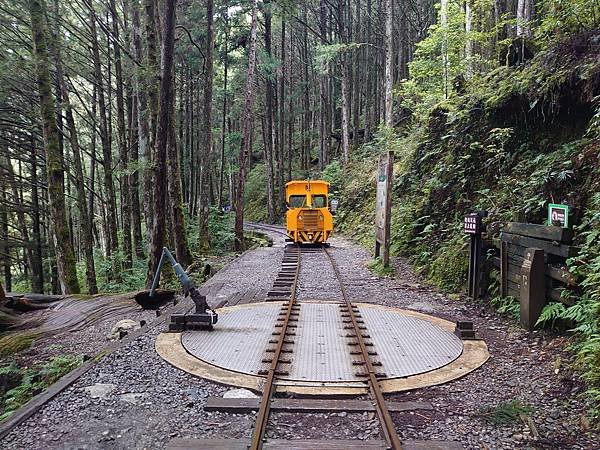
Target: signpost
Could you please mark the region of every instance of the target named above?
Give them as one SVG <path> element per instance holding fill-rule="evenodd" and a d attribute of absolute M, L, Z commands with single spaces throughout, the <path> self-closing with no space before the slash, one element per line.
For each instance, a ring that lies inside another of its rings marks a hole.
<path fill-rule="evenodd" d="M 393 151 L 388 151 L 386 154 L 380 155 L 378 167 L 377 180 L 376 212 L 375 223 L 375 236 L 376 240 L 375 251 L 375 257 L 379 257 L 383 246 L 383 253 L 382 258 L 384 267 L 389 266 L 389 258 L 391 218 L 391 201 L 393 174 L 393 163 L 394 155 Z"/>
<path fill-rule="evenodd" d="M 481 235 L 482 231 L 482 218 L 488 213 L 484 212 L 467 214 L 464 219 L 464 232 L 470 236 L 470 254 L 469 261 L 468 284 L 468 296 L 474 299 L 478 299 L 480 294 L 481 265 L 482 255 L 482 240 Z"/>
<path fill-rule="evenodd" d="M 561 204 L 548 204 L 548 225 L 552 225 L 559 226 L 563 228 L 568 228 L 568 220 L 569 206 Z"/>

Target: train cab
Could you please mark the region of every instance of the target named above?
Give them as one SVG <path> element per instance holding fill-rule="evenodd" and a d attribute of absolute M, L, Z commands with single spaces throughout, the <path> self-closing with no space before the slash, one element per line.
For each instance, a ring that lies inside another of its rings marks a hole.
<path fill-rule="evenodd" d="M 333 218 L 329 202 L 329 183 L 323 180 L 297 180 L 286 183 L 286 228 L 289 239 L 296 243 L 325 243 L 333 231 Z"/>

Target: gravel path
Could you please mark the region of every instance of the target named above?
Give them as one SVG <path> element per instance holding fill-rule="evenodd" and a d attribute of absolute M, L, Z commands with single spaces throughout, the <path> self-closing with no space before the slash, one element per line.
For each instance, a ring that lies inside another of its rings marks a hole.
<path fill-rule="evenodd" d="M 422 284 L 403 260 L 396 260 L 396 279 L 375 277 L 365 266 L 370 257 L 367 251 L 340 238 L 334 238 L 331 250 L 353 299 L 412 309 L 450 319 L 465 319 L 474 321 L 480 335 L 488 344 L 492 357 L 483 367 L 459 380 L 444 385 L 389 396 L 393 401 L 422 400 L 433 403 L 434 411 L 395 413 L 394 419 L 402 439 L 447 439 L 459 441 L 468 449 L 524 448 L 589 449 L 599 448 L 599 436 L 588 431 L 582 418 L 584 403 L 578 398 L 582 385 L 565 366 L 569 358 L 564 351 L 565 339 L 541 333 L 526 333 L 482 304 L 451 299 Z M 154 352 L 155 336 L 163 330 L 158 327 L 102 360 L 90 371 L 0 442 L 0 448 L 29 449 L 123 449 L 163 448 L 173 437 L 251 438 L 254 414 L 207 413 L 202 410 L 207 396 L 222 395 L 231 388 L 196 378 L 170 366 Z M 273 413 L 268 437 L 290 438 L 379 439 L 379 426 L 373 414 L 299 414 Z M 250 251 L 215 275 L 207 284 L 222 283 L 221 291 L 247 286 L 269 289 L 276 274 L 282 257 L 283 236 L 270 232 L 275 241 L 275 246 Z M 319 254 L 310 254 L 302 261 L 299 298 L 335 298 L 339 292 Z M 482 417 L 481 410 L 516 398 L 533 408 L 531 423 L 520 422 L 502 426 L 493 425 Z"/>

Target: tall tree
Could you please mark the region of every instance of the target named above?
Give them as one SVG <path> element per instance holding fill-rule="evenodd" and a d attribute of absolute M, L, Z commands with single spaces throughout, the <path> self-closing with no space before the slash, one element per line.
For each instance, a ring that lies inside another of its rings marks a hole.
<path fill-rule="evenodd" d="M 86 278 L 88 294 L 96 294 L 98 291 L 96 277 L 93 247 L 92 222 L 86 199 L 82 158 L 78 132 L 73 115 L 73 110 L 70 99 L 69 87 L 66 82 L 66 74 L 64 73 L 61 52 L 60 29 L 57 23 L 57 31 L 53 46 L 56 70 L 56 75 L 61 94 L 61 105 L 66 119 L 69 132 L 69 140 L 72 153 L 73 164 L 75 169 L 75 182 L 77 194 L 77 205 L 81 221 L 82 237 L 82 246 L 84 250 L 86 265 Z M 58 2 L 57 4 L 55 13 L 58 13 Z"/>
<path fill-rule="evenodd" d="M 33 52 L 36 69 L 36 74 L 45 149 L 50 210 L 50 215 L 53 223 L 55 247 L 59 280 L 62 292 L 66 294 L 79 293 L 80 289 L 77 276 L 74 251 L 66 215 L 64 184 L 64 161 L 59 146 L 59 137 L 53 100 L 47 40 L 48 38 L 45 21 L 46 13 L 46 6 L 44 0 L 29 0 L 29 8 L 33 41 Z"/>
<path fill-rule="evenodd" d="M 244 207 L 244 192 L 246 173 L 246 168 L 251 150 L 252 111 L 254 95 L 254 79 L 256 63 L 257 12 L 258 8 L 258 0 L 253 0 L 252 5 L 252 15 L 250 35 L 250 39 L 248 45 L 248 67 L 245 94 L 243 125 L 242 139 L 240 147 L 239 163 L 238 188 L 236 192 L 236 196 L 235 247 L 236 251 L 242 251 L 244 244 L 243 229 Z"/>
<path fill-rule="evenodd" d="M 206 40 L 207 42 L 205 60 L 205 68 L 206 74 L 204 92 L 204 135 L 205 143 L 202 154 L 203 158 L 201 169 L 200 215 L 199 220 L 200 227 L 199 231 L 200 245 L 201 251 L 209 250 L 211 245 L 208 225 L 210 205 L 209 200 L 209 178 L 211 167 L 212 153 L 213 149 L 212 142 L 213 138 L 212 134 L 213 116 L 212 112 L 213 80 L 214 28 L 214 4 L 213 0 L 206 0 L 206 16 L 207 20 L 206 33 Z"/>
<path fill-rule="evenodd" d="M 384 96 L 385 108 L 384 112 L 385 124 L 389 127 L 393 127 L 392 108 L 393 101 L 392 98 L 392 88 L 393 76 L 392 71 L 393 67 L 392 63 L 393 57 L 392 32 L 393 32 L 393 19 L 392 0 L 384 0 L 383 8 L 385 16 L 385 55 Z"/>
<path fill-rule="evenodd" d="M 165 210 L 166 202 L 166 180 L 167 150 L 170 128 L 175 125 L 171 123 L 171 104 L 174 93 L 173 82 L 174 36 L 176 17 L 176 0 L 164 0 L 164 11 L 162 27 L 161 60 L 161 69 L 158 117 L 156 140 L 153 157 L 153 211 L 158 212 Z M 150 241 L 148 271 L 146 279 L 147 287 L 151 285 L 153 277 L 157 270 L 165 239 L 165 213 L 152 215 L 152 227 L 150 233 Z"/>
<path fill-rule="evenodd" d="M 123 265 L 126 269 L 131 268 L 132 260 L 132 239 L 131 216 L 131 189 L 129 185 L 128 165 L 129 161 L 129 144 L 127 140 L 127 134 L 125 118 L 124 85 L 120 43 L 119 17 L 117 11 L 115 0 L 110 0 L 110 8 L 112 19 L 112 35 L 114 39 L 113 47 L 115 62 L 115 71 L 117 110 L 117 128 L 121 175 L 120 178 L 122 236 L 123 257 L 124 255 Z"/>

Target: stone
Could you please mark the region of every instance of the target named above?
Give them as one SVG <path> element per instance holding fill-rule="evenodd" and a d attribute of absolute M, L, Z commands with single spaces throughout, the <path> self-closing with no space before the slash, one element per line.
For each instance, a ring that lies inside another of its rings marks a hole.
<path fill-rule="evenodd" d="M 108 383 L 98 383 L 90 386 L 84 387 L 84 391 L 88 394 L 93 398 L 106 399 L 111 393 L 117 389 L 117 385 Z"/>
<path fill-rule="evenodd" d="M 137 330 L 141 328 L 139 322 L 129 319 L 124 319 L 119 321 L 112 327 L 111 332 L 107 335 L 107 339 L 111 341 L 118 340 L 121 332 L 125 332 L 130 333 Z"/>
<path fill-rule="evenodd" d="M 144 394 L 142 393 L 126 393 L 121 395 L 120 394 L 120 399 L 125 402 L 131 404 L 135 405 L 139 404 L 142 399 L 144 398 Z"/>
<path fill-rule="evenodd" d="M 232 389 L 226 392 L 223 396 L 223 398 L 258 398 L 258 396 L 249 390 L 241 388 L 237 389 Z"/>

